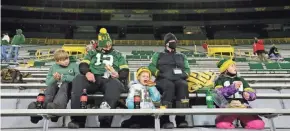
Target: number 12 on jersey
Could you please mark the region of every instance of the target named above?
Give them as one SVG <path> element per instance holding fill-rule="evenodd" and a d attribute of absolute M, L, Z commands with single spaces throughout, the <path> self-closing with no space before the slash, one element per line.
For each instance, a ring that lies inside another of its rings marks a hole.
<path fill-rule="evenodd" d="M 101 54 L 102 53 L 97 53 L 96 56 L 97 59 L 95 65 L 99 65 L 103 63 L 107 65 L 108 65 L 112 66 L 113 64 L 113 56 L 111 55 L 103 55 L 101 59 Z M 103 59 L 102 63 L 101 60 L 102 59 Z"/>

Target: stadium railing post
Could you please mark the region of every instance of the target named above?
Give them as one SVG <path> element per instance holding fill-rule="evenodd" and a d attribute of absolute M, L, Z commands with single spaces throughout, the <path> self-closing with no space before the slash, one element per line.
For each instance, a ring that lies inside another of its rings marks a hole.
<path fill-rule="evenodd" d="M 43 127 L 43 131 L 48 131 L 49 121 L 49 117 L 45 115 L 43 115 L 44 120 Z"/>
<path fill-rule="evenodd" d="M 159 120 L 160 116 L 159 114 L 155 114 L 155 131 L 160 131 L 160 118 Z"/>
<path fill-rule="evenodd" d="M 274 124 L 274 119 L 276 116 L 277 118 L 279 114 L 268 114 L 270 115 L 266 115 L 265 118 L 267 118 L 269 122 L 270 126 L 270 131 L 276 131 L 275 122 Z"/>

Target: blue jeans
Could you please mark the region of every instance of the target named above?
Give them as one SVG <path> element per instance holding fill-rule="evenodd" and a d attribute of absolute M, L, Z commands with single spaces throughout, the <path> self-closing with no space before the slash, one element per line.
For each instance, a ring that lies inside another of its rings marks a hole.
<path fill-rule="evenodd" d="M 7 62 L 8 58 L 7 60 L 7 51 L 6 53 L 8 46 L 6 45 L 1 45 L 1 62 L 3 60 Z"/>
<path fill-rule="evenodd" d="M 9 53 L 9 58 L 8 56 L 9 60 L 11 59 L 13 54 L 14 54 L 14 60 L 12 61 L 16 62 L 18 58 L 18 52 L 20 47 L 14 46 L 12 46 Z"/>

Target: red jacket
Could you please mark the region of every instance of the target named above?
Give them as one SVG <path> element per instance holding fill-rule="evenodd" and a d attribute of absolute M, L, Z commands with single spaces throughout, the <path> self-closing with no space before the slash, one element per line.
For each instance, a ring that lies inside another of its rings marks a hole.
<path fill-rule="evenodd" d="M 203 43 L 202 46 L 203 47 L 205 51 L 207 51 L 208 45 L 205 43 Z"/>
<path fill-rule="evenodd" d="M 260 51 L 258 50 L 264 51 L 265 50 L 264 45 L 264 44 L 263 40 L 258 40 L 258 42 L 253 44 L 253 52 L 256 53 L 256 51 Z"/>

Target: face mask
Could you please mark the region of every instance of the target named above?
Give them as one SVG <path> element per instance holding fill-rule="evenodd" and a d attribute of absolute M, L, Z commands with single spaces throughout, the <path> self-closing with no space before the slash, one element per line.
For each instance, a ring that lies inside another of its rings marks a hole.
<path fill-rule="evenodd" d="M 169 42 L 169 46 L 168 47 L 172 49 L 175 49 L 177 45 L 177 43 L 175 42 Z"/>

